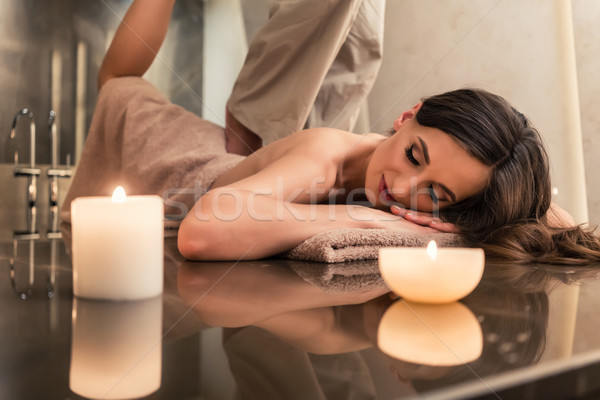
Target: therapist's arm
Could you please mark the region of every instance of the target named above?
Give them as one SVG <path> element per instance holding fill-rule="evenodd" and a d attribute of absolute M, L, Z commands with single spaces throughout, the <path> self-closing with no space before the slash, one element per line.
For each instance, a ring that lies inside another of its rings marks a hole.
<path fill-rule="evenodd" d="M 117 30 L 110 46 L 105 56 L 98 75 L 98 89 L 111 78 L 125 76 L 141 76 L 145 73 L 152 63 L 165 38 L 169 24 L 173 7 L 175 0 L 136 0 L 130 7 Z"/>
<path fill-rule="evenodd" d="M 225 128 L 226 146 L 227 152 L 246 156 L 251 154 L 262 147 L 262 139 L 255 133 L 246 127 L 241 123 L 226 108 L 226 124 Z"/>

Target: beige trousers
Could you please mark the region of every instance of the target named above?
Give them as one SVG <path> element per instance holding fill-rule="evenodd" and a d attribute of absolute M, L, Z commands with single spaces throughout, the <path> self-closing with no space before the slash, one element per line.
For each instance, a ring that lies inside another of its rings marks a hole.
<path fill-rule="evenodd" d="M 372 87 L 380 67 L 382 56 L 385 0 L 277 0 L 271 9 L 269 20 L 259 31 L 250 45 L 246 59 L 227 104 L 227 108 L 241 123 L 261 137 L 265 145 L 306 127 L 325 126 L 352 131 L 362 104 Z"/>

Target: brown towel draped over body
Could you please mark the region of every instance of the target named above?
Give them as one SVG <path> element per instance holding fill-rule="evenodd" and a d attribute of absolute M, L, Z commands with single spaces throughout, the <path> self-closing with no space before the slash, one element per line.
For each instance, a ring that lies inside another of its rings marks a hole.
<path fill-rule="evenodd" d="M 61 209 L 61 218 L 70 223 L 70 206 L 73 199 L 80 196 L 110 196 L 117 185 L 123 186 L 128 195 L 156 194 L 165 200 L 166 227 L 177 227 L 185 214 L 195 202 L 210 186 L 218 176 L 243 160 L 242 156 L 226 153 L 223 128 L 203 119 L 179 106 L 170 103 L 153 85 L 141 78 L 133 77 L 113 78 L 101 87 L 87 140 L 71 186 Z"/>

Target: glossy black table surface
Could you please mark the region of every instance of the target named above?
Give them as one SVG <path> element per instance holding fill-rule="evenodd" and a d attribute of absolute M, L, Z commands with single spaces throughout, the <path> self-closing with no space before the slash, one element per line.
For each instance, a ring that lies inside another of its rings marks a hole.
<path fill-rule="evenodd" d="M 598 267 L 515 266 L 487 265 L 482 281 L 473 293 L 451 307 L 424 308 L 391 296 L 381 284 L 344 290 L 306 281 L 293 272 L 295 260 L 273 259 L 248 262 L 189 262 L 176 252 L 176 238 L 165 238 L 164 291 L 161 297 L 135 302 L 102 302 L 73 298 L 71 260 L 64 240 L 21 240 L 0 245 L 0 371 L 0 399 L 150 398 L 155 399 L 450 399 L 467 398 L 514 399 L 594 398 L 600 391 L 600 283 L 597 278 Z M 315 271 L 326 266 L 314 264 Z"/>

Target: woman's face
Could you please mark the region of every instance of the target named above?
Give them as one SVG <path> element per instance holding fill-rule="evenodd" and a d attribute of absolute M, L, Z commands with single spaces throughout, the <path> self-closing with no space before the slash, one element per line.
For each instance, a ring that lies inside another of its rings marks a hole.
<path fill-rule="evenodd" d="M 404 112 L 394 123 L 395 134 L 378 145 L 370 161 L 367 169 L 365 186 L 369 202 L 377 208 L 387 209 L 393 204 L 398 204 L 403 207 L 415 210 L 431 212 L 468 198 L 482 190 L 486 185 L 491 169 L 472 156 L 450 136 L 440 130 L 419 125 L 414 117 L 421 107 L 420 103 L 412 109 Z"/>

